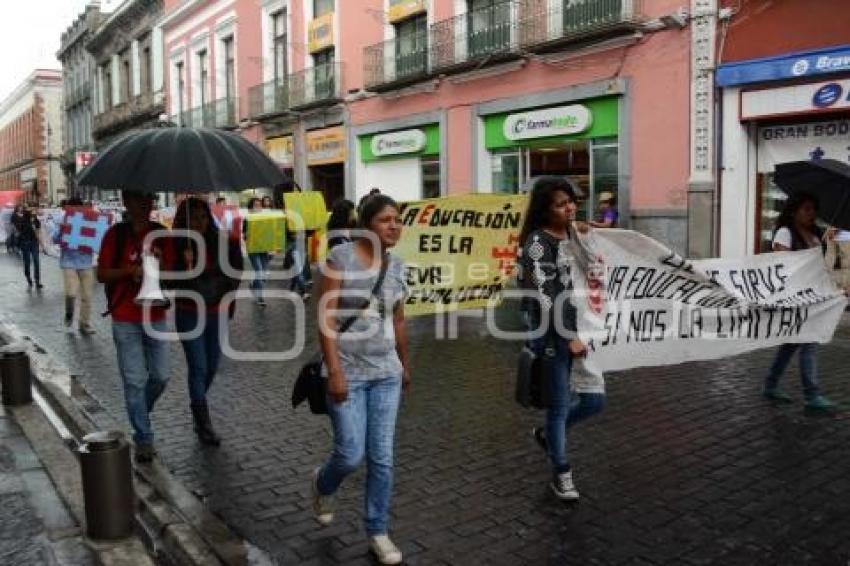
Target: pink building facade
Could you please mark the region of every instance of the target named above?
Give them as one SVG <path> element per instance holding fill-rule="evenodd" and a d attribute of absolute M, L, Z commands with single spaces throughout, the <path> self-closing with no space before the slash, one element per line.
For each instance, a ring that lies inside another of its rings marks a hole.
<path fill-rule="evenodd" d="M 356 200 L 374 187 L 402 201 L 468 192 L 512 193 L 524 190 L 540 175 L 564 175 L 575 181 L 587 196 L 580 214 L 592 218 L 601 192 L 616 194 L 621 226 L 638 229 L 685 251 L 687 241 L 687 208 L 690 158 L 691 36 L 686 17 L 678 17 L 679 0 L 167 0 L 162 21 L 168 110 L 173 122 L 231 128 L 262 146 L 301 188 L 323 191 L 329 205 L 342 196 Z"/>
<path fill-rule="evenodd" d="M 365 11 L 385 15 L 384 20 L 360 16 L 365 21 L 342 29 L 344 49 L 349 35 L 366 47 L 361 54 L 343 51 L 343 59 L 361 62 L 363 66 L 348 76 L 363 83 L 364 90 L 348 106 L 347 195 L 357 198 L 375 187 L 402 200 L 468 192 L 511 193 L 523 190 L 539 175 L 565 175 L 578 184 L 587 196 L 580 214 L 592 218 L 601 192 L 616 194 L 621 225 L 638 229 L 684 250 L 687 238 L 687 194 L 689 177 L 690 31 L 669 23 L 681 2 L 665 0 L 634 2 L 626 0 L 520 0 L 516 1 L 460 0 L 383 0 Z M 366 8 L 350 6 L 351 15 L 343 14 L 344 23 Z"/>

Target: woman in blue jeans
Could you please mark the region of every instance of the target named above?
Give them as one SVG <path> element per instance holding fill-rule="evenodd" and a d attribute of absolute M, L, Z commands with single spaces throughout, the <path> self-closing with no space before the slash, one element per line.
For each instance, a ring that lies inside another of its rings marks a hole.
<path fill-rule="evenodd" d="M 244 268 L 240 246 L 225 234 L 221 234 L 216 226 L 208 203 L 198 198 L 186 198 L 176 210 L 173 228 L 175 235 L 173 242 L 173 265 L 169 266 L 171 271 L 189 271 L 201 261 L 203 268 L 201 275 L 189 280 L 174 281 L 172 288 L 199 293 L 204 304 L 200 306 L 190 298 L 180 298 L 176 299 L 175 324 L 178 333 L 185 334 L 201 332 L 197 337 L 181 339 L 187 363 L 189 392 L 195 432 L 203 445 L 220 446 L 220 438 L 212 427 L 207 400 L 207 393 L 216 375 L 221 355 L 221 333 L 226 330 L 227 318 L 232 317 L 234 302 L 229 303 L 231 307 L 226 313 L 221 303 L 225 295 L 239 287 L 238 273 Z M 199 249 L 198 243 L 187 237 L 180 237 L 180 230 L 192 231 L 200 235 L 205 244 Z M 230 273 L 226 273 L 222 265 L 223 261 L 229 261 Z"/>
<path fill-rule="evenodd" d="M 401 564 L 403 555 L 388 537 L 388 521 L 393 482 L 393 449 L 396 420 L 402 389 L 410 386 L 410 371 L 403 305 L 406 290 L 402 260 L 388 252 L 398 241 L 401 231 L 400 209 L 390 197 L 377 195 L 365 200 L 360 211 L 361 234 L 352 241 L 335 247 L 329 252 L 320 287 L 319 314 L 320 341 L 327 375 L 328 407 L 334 438 L 332 456 L 323 466 L 315 470 L 311 482 L 314 510 L 318 521 L 324 525 L 331 524 L 334 514 L 333 497 L 346 477 L 357 469 L 365 457 L 367 464 L 365 525 L 370 549 L 380 564 Z M 356 316 L 348 331 L 337 332 L 341 324 L 352 316 Z M 380 288 L 373 293 L 380 280 Z"/>
<path fill-rule="evenodd" d="M 574 424 L 601 411 L 604 405 L 604 395 L 596 393 L 572 394 L 570 386 L 570 376 L 573 359 L 586 355 L 586 347 L 576 334 L 576 310 L 568 299 L 573 291 L 569 239 L 576 236 L 572 228 L 576 209 L 576 191 L 570 182 L 560 177 L 542 177 L 534 183 L 520 237 L 522 247 L 519 259 L 519 283 L 529 293 L 523 300 L 523 309 L 531 334 L 529 345 L 540 358 L 546 358 L 548 373 L 546 377 L 547 408 L 545 426 L 533 430 L 534 439 L 546 450 L 551 462 L 553 474 L 550 486 L 556 497 L 565 500 L 576 500 L 580 496 L 574 484 L 567 446 L 567 430 Z M 556 316 L 558 307 L 562 311 Z M 534 336 L 536 330 L 541 336 Z"/>
<path fill-rule="evenodd" d="M 779 403 L 789 403 L 793 400 L 779 388 L 779 380 L 789 364 L 795 352 L 799 350 L 800 373 L 806 408 L 818 411 L 828 411 L 835 408 L 835 404 L 821 394 L 817 373 L 817 343 L 789 343 L 781 345 L 766 377 L 763 393 L 766 398 Z M 786 203 L 777 221 L 777 226 L 772 243 L 772 251 L 794 251 L 822 247 L 825 233 L 818 228 L 815 222 L 817 215 L 817 199 L 812 195 L 802 191 L 791 196 Z"/>

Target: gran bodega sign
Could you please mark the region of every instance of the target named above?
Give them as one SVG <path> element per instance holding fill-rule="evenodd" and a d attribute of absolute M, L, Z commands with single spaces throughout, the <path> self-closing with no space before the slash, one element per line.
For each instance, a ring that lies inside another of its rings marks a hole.
<path fill-rule="evenodd" d="M 509 115 L 505 120 L 503 127 L 504 136 L 511 141 L 577 134 L 589 129 L 592 124 L 592 115 L 589 109 L 582 105 L 572 105 Z"/>

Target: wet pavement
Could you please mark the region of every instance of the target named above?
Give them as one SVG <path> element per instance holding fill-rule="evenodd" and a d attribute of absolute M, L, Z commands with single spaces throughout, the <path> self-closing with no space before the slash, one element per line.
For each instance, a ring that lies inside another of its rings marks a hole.
<path fill-rule="evenodd" d="M 514 361 L 520 344 L 494 341 L 476 320 L 463 321 L 459 340 L 435 340 L 432 318 L 410 322 L 414 387 L 403 403 L 398 425 L 392 534 L 410 564 L 804 564 L 846 566 L 850 560 L 850 374 L 850 320 L 843 322 L 834 342 L 822 348 L 819 363 L 825 392 L 846 408 L 835 417 L 815 417 L 803 413 L 796 367 L 786 376 L 786 390 L 795 396 L 794 405 L 773 408 L 759 397 L 760 382 L 773 352 L 764 351 L 719 361 L 633 371 L 610 376 L 608 407 L 604 414 L 576 428 L 570 439 L 573 466 L 582 501 L 574 506 L 554 501 L 547 489 L 549 474 L 546 459 L 528 434 L 542 414 L 522 410 L 512 402 Z M 172 380 L 153 417 L 161 458 L 167 466 L 235 531 L 269 552 L 281 564 L 369 564 L 361 521 L 364 472 L 358 472 L 341 490 L 335 524 L 321 529 L 310 514 L 308 475 L 328 454 L 331 433 L 326 419 L 290 407 L 291 385 L 303 361 L 315 350 L 311 339 L 302 358 L 288 362 L 224 362 L 210 397 L 213 419 L 225 441 L 219 449 L 201 449 L 192 434 L 183 356 L 178 344 L 171 346 Z M 94 317 L 98 335 L 86 338 L 66 333 L 62 325 L 61 277 L 55 260 L 43 257 L 44 291 L 28 292 L 15 259 L 0 253 L 0 313 L 69 366 L 91 395 L 105 407 L 104 423 L 115 419 L 127 426 L 108 320 Z M 236 347 L 263 351 L 290 347 L 294 336 L 292 305 L 272 301 L 266 310 L 247 302 L 240 304 L 230 332 Z M 99 287 L 95 293 L 102 311 L 103 294 Z"/>
<path fill-rule="evenodd" d="M 93 555 L 82 543 L 80 537 L 81 529 L 61 499 L 42 463 L 9 410 L 0 405 L 0 564 L 20 566 L 41 566 L 46 564 L 62 566 L 94 566 L 96 562 Z"/>

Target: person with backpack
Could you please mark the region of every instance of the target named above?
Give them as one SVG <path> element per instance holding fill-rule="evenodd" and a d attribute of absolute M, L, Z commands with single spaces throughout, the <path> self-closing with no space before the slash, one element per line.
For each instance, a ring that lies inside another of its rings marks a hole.
<path fill-rule="evenodd" d="M 264 296 L 265 283 L 269 267 L 272 257 L 269 252 L 262 252 L 250 253 L 249 251 L 248 256 L 254 275 L 249 287 L 254 294 L 257 305 L 263 307 L 267 305 Z M 264 209 L 261 198 L 253 197 L 248 204 L 248 215 L 261 213 Z M 244 231 L 243 236 L 247 242 L 248 237 L 248 232 L 250 224 L 246 219 L 244 226 Z"/>
<path fill-rule="evenodd" d="M 402 226 L 398 204 L 385 195 L 375 195 L 364 202 L 359 214 L 361 230 L 371 232 L 371 238 L 363 237 L 330 249 L 320 284 L 321 292 L 318 316 L 319 336 L 327 378 L 327 407 L 333 430 L 333 451 L 326 463 L 314 471 L 310 481 L 316 518 L 321 525 L 329 525 L 334 519 L 334 496 L 345 479 L 356 470 L 365 459 L 367 464 L 365 529 L 369 540 L 369 548 L 380 564 L 402 564 L 402 553 L 387 535 L 394 471 L 393 443 L 402 388 L 408 390 L 410 383 L 407 336 L 403 308 L 406 291 L 403 261 L 388 251 L 399 241 Z M 354 310 L 357 315 L 346 316 Z"/>
<path fill-rule="evenodd" d="M 156 454 L 150 416 L 156 402 L 164 391 L 169 376 L 167 361 L 167 343 L 145 332 L 145 319 L 156 332 L 166 332 L 166 307 L 158 306 L 144 307 L 135 303 L 144 275 L 142 264 L 143 253 L 152 253 L 161 257 L 167 252 L 167 246 L 155 240 L 151 250 L 143 250 L 146 236 L 153 230 L 165 230 L 163 226 L 150 220 L 155 195 L 123 191 L 122 196 L 126 211 L 127 220 L 116 224 L 109 229 L 103 239 L 97 269 L 97 279 L 106 286 L 108 313 L 112 318 L 112 330 L 124 392 L 126 407 L 130 423 L 134 431 L 135 458 L 138 463 L 149 463 Z"/>
<path fill-rule="evenodd" d="M 199 293 L 204 305 L 198 305 L 194 300 L 178 298 L 175 303 L 175 328 L 182 336 L 195 332 L 201 322 L 199 307 L 206 310 L 201 334 L 194 338 L 180 338 L 186 359 L 190 405 L 196 434 L 202 445 L 219 446 L 221 441 L 211 422 L 207 400 L 207 393 L 215 377 L 221 356 L 221 337 L 226 328 L 223 317 L 232 318 L 234 302 L 229 303 L 232 310 L 225 312 L 220 304 L 227 294 L 239 287 L 240 279 L 232 274 L 242 271 L 244 262 L 240 246 L 217 228 L 207 201 L 190 196 L 177 207 L 172 228 L 175 234 L 170 243 L 173 247 L 170 256 L 172 264 L 167 266 L 169 271 L 190 271 L 202 262 L 202 274 L 187 280 L 175 280 L 169 287 L 175 289 L 182 289 Z M 197 242 L 186 236 L 181 236 L 181 231 L 188 231 L 197 233 L 205 243 L 201 251 Z M 228 261 L 230 274 L 223 268 L 222 261 Z"/>
<path fill-rule="evenodd" d="M 799 351 L 800 373 L 806 408 L 817 411 L 832 411 L 836 405 L 821 393 L 817 372 L 817 343 L 790 343 L 781 345 L 764 381 L 763 396 L 769 400 L 779 403 L 791 403 L 792 399 L 779 388 L 779 382 L 795 352 Z M 825 239 L 832 234 L 827 234 L 816 225 L 818 202 L 814 195 L 804 192 L 797 192 L 788 199 L 778 219 L 772 242 L 772 251 L 796 251 L 819 247 L 825 252 Z"/>

